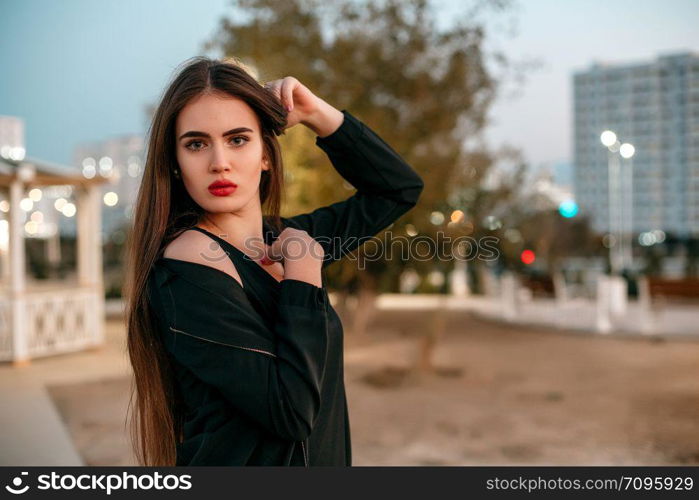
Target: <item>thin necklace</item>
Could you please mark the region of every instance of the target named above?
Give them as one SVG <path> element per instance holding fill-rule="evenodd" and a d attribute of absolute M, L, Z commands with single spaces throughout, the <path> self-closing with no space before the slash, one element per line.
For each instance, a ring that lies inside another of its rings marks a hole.
<path fill-rule="evenodd" d="M 226 235 L 227 237 L 227 233 L 223 232 L 223 230 L 217 225 L 212 221 L 205 216 L 204 215 L 204 219 L 208 222 L 210 223 L 218 229 L 221 232 L 217 235 L 221 238 L 227 241 L 225 237 Z"/>
<path fill-rule="evenodd" d="M 227 235 L 221 228 L 206 216 L 203 216 L 205 220 L 210 223 L 217 228 L 220 232 L 218 236 L 236 248 L 238 248 L 229 241 L 228 241 L 226 237 Z M 260 263 L 260 259 L 255 260 L 251 258 L 246 254 L 240 250 L 242 253 L 252 260 L 258 263 Z"/>
<path fill-rule="evenodd" d="M 204 219 L 218 230 L 220 232 L 216 235 L 219 237 L 230 244 L 236 248 L 227 238 L 227 233 L 222 230 L 217 224 L 208 218 L 208 217 L 204 216 Z"/>

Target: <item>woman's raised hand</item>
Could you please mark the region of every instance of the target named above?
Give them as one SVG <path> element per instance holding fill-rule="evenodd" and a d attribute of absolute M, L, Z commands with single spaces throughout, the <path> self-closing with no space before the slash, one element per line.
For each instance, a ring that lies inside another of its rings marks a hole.
<path fill-rule="evenodd" d="M 324 250 L 320 243 L 310 236 L 306 231 L 293 228 L 285 228 L 271 245 L 266 246 L 266 252 L 267 262 L 274 261 L 283 261 L 284 269 L 284 278 L 291 278 L 310 283 L 322 287 L 321 274 L 321 269 L 324 258 Z"/>
<path fill-rule="evenodd" d="M 312 130 L 320 137 L 327 136 L 339 128 L 344 119 L 343 113 L 332 106 L 322 99 L 315 95 L 305 86 L 294 77 L 288 76 L 282 79 L 265 82 L 264 87 L 274 93 L 288 112 L 286 130 L 301 122 Z"/>
<path fill-rule="evenodd" d="M 299 123 L 305 123 L 317 112 L 321 104 L 321 99 L 316 96 L 305 86 L 300 81 L 293 77 L 287 75 L 287 77 L 265 83 L 264 87 L 272 91 L 277 97 L 288 112 L 286 128 L 290 128 Z"/>

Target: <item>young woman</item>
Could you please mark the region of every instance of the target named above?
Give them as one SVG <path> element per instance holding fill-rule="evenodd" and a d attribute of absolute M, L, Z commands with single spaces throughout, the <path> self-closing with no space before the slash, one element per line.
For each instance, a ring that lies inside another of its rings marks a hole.
<path fill-rule="evenodd" d="M 132 432 L 136 454 L 141 465 L 351 465 L 350 429 L 343 377 L 343 330 L 338 316 L 329 302 L 321 270 L 392 223 L 416 204 L 424 183 L 408 164 L 370 129 L 346 110 L 338 111 L 291 76 L 261 85 L 238 63 L 197 57 L 189 61 L 167 88 L 152 120 L 146 164 L 128 244 L 127 308 L 128 350 L 134 374 Z M 282 157 L 276 137 L 299 122 L 311 129 L 336 170 L 358 190 L 350 198 L 288 219 L 279 215 L 283 185 Z"/>

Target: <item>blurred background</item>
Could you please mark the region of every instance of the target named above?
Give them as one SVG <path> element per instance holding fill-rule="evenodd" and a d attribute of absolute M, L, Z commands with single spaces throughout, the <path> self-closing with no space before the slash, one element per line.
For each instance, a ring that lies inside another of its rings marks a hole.
<path fill-rule="evenodd" d="M 0 341 L 0 459 L 2 465 L 134 465 L 125 425 L 130 380 L 122 301 L 124 246 L 143 169 L 148 128 L 154 107 L 177 66 L 194 55 L 240 58 L 261 82 L 292 75 L 337 109 L 346 109 L 370 126 L 418 171 L 427 184 L 418 205 L 385 230 L 415 249 L 407 258 L 362 259 L 362 249 L 326 269 L 332 300 L 345 325 L 346 379 L 355 465 L 699 465 L 699 44 L 699 4 L 694 1 L 413 0 L 393 1 L 147 0 L 4 0 L 0 5 Z M 293 127 L 281 139 L 288 193 L 282 215 L 292 215 L 347 198 L 355 190 L 334 171 L 307 128 Z"/>

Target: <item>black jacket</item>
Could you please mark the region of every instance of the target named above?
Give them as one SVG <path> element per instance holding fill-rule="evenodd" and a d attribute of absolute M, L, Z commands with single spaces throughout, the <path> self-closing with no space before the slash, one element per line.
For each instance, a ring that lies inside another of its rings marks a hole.
<path fill-rule="evenodd" d="M 159 324 L 159 333 L 168 353 L 186 409 L 185 440 L 177 445 L 177 465 L 351 465 L 350 432 L 343 371 L 343 331 L 340 319 L 329 302 L 326 289 L 295 279 L 276 280 L 243 252 L 226 241 L 200 228 L 191 228 L 207 234 L 224 248 L 240 275 L 243 286 L 231 276 L 213 267 L 161 256 L 153 265 L 148 283 L 148 298 Z M 336 131 L 324 138 L 316 137 L 316 144 L 325 151 L 337 171 L 358 190 L 348 199 L 282 220 L 284 226 L 305 230 L 322 245 L 326 253 L 324 268 L 381 231 L 416 204 L 424 182 L 404 160 L 362 122 L 343 109 L 344 121 Z M 263 218 L 265 239 L 269 244 L 278 236 Z"/>

